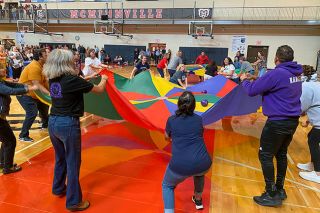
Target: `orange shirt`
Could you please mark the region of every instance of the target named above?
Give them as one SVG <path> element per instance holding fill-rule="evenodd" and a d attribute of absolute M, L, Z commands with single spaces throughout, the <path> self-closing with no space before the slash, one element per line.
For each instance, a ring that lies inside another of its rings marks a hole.
<path fill-rule="evenodd" d="M 48 83 L 42 71 L 43 67 L 42 66 L 38 61 L 34 60 L 32 62 L 25 67 L 21 74 L 19 81 L 19 83 L 25 84 L 32 85 L 32 81 L 39 81 L 40 84 L 47 88 L 48 88 Z M 35 96 L 34 92 L 30 92 L 26 95 L 33 97 L 31 98 L 37 99 L 36 94 Z"/>

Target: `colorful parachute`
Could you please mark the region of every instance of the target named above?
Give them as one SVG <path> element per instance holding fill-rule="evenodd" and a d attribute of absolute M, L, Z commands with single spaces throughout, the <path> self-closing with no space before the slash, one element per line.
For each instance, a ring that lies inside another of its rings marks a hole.
<path fill-rule="evenodd" d="M 194 74 L 198 76 L 204 76 L 206 70 L 205 69 L 206 65 L 207 66 L 206 64 L 202 65 L 196 64 L 188 64 L 190 65 L 185 65 L 186 70 L 191 74 Z"/>
<path fill-rule="evenodd" d="M 106 93 L 100 94 L 94 94 L 92 93 L 85 95 L 85 111 L 100 116 L 111 119 L 123 119 L 145 128 L 153 130 L 158 130 L 163 131 L 168 117 L 174 114 L 177 109 L 177 102 L 184 89 L 162 78 L 154 76 L 149 72 L 143 72 L 131 80 L 110 71 L 104 70 L 103 72 L 109 76 L 106 88 Z M 226 116 L 240 115 L 252 113 L 257 111 L 261 104 L 261 97 L 250 97 L 246 95 L 242 87 L 229 80 L 222 76 L 216 76 L 216 77 L 196 85 L 186 88 L 193 93 L 196 99 L 196 106 L 195 113 L 202 116 L 205 125 L 215 122 Z M 42 94 L 37 92 L 38 97 L 45 102 L 50 104 L 50 97 L 46 97 Z M 205 102 L 206 104 L 200 103 Z"/>

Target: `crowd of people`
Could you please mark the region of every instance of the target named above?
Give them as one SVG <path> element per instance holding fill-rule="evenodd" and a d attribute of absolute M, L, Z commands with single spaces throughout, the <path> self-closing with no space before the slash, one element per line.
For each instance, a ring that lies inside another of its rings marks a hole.
<path fill-rule="evenodd" d="M 35 19 L 33 18 L 37 16 L 37 11 L 39 10 L 43 10 L 43 8 L 41 4 L 35 5 L 36 4 L 12 5 L 7 4 L 4 6 L 3 7 L 0 3 L 0 19 L 6 19 L 6 18 L 14 20 L 23 19 Z"/>
<path fill-rule="evenodd" d="M 2 143 L 0 153 L 0 165 L 4 174 L 9 174 L 22 170 L 13 161 L 16 139 L 6 119 L 10 109 L 10 95 L 17 95 L 18 100 L 25 112 L 25 118 L 18 140 L 25 142 L 32 142 L 29 131 L 38 113 L 41 119 L 41 128 L 48 128 L 51 141 L 55 151 L 55 163 L 52 193 L 58 196 L 66 195 L 66 208 L 72 211 L 86 210 L 90 205 L 89 201 L 83 200 L 79 179 L 81 156 L 81 132 L 79 118 L 83 116 L 84 110 L 83 94 L 90 92 L 100 93 L 104 91 L 108 77 L 102 73 L 100 85 L 95 85 L 87 80 L 98 75 L 101 69 L 110 66 L 102 62 L 103 54 L 97 46 L 84 52 L 82 46 L 76 47 L 58 46 L 55 50 L 49 47 L 27 46 L 21 51 L 15 46 L 8 52 L 0 45 L 0 139 Z M 195 60 L 197 64 L 205 66 L 205 81 L 217 75 L 223 75 L 227 78 L 241 85 L 249 96 L 262 95 L 263 114 L 268 118 L 261 135 L 259 151 L 259 158 L 265 180 L 265 192 L 259 196 L 255 196 L 254 200 L 257 204 L 265 206 L 280 206 L 287 195 L 284 187 L 287 165 L 287 151 L 299 123 L 300 116 L 307 115 L 309 119 L 301 125 L 306 126 L 310 123 L 313 127 L 308 136 L 308 141 L 311 157 L 311 162 L 297 165 L 302 171 L 298 174 L 304 179 L 320 183 L 320 87 L 317 74 L 311 66 L 302 66 L 294 61 L 294 50 L 289 46 L 285 45 L 278 48 L 274 60 L 276 67 L 272 70 L 266 71 L 266 60 L 262 52 L 258 53 L 257 61 L 251 64 L 238 52 L 233 63 L 230 57 L 225 58 L 221 68 L 203 52 Z M 210 169 L 212 162 L 204 143 L 202 118 L 194 113 L 195 107 L 195 98 L 191 92 L 186 91 L 179 98 L 177 111 L 167 121 L 165 132 L 166 139 L 172 142 L 172 157 L 166 170 L 162 185 L 165 212 L 170 213 L 174 212 L 174 188 L 188 177 L 193 177 L 195 190 L 192 199 L 197 209 L 203 209 L 202 198 L 204 183 L 204 175 Z M 187 71 L 182 59 L 182 52 L 178 51 L 173 57 L 170 52 L 159 51 L 157 69 L 161 77 L 170 76 L 169 81 L 187 90 Z M 143 72 L 150 70 L 149 55 L 144 51 L 134 50 L 135 64 L 130 77 L 131 79 Z M 35 94 L 33 90 L 39 90 L 44 93 L 51 96 L 52 104 L 50 115 L 48 111 L 49 107 L 42 103 Z M 7 74 L 10 66 L 14 83 L 3 80 Z M 273 161 L 275 157 L 277 161 L 277 170 L 276 181 Z M 240 69 L 240 73 L 236 73 L 235 69 Z M 257 65 L 257 73 L 253 67 Z"/>

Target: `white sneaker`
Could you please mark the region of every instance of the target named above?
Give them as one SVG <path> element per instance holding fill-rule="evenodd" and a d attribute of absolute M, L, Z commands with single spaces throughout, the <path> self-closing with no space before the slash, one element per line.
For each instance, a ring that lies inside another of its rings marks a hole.
<path fill-rule="evenodd" d="M 315 171 L 311 171 L 313 172 L 299 172 L 300 177 L 306 180 L 312 181 L 313 182 L 320 183 L 320 176 L 317 175 Z"/>
<path fill-rule="evenodd" d="M 314 166 L 312 162 L 311 162 L 304 164 L 298 163 L 297 166 L 298 168 L 305 171 L 310 171 L 308 172 L 314 171 Z"/>

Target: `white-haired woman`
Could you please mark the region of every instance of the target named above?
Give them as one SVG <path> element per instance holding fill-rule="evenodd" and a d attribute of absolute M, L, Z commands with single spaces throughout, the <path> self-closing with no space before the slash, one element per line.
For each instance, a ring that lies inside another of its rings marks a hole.
<path fill-rule="evenodd" d="M 106 83 L 107 76 L 103 75 L 100 84 L 96 86 L 78 76 L 77 72 L 74 68 L 74 57 L 72 52 L 68 50 L 56 49 L 50 53 L 44 66 L 44 73 L 49 80 L 50 93 L 52 100 L 52 104 L 49 121 L 49 133 L 51 141 L 55 150 L 55 160 L 54 177 L 52 191 L 53 194 L 59 196 L 66 194 L 66 208 L 71 211 L 79 211 L 89 208 L 89 201 L 83 201 L 81 189 L 79 181 L 79 175 L 81 160 L 81 133 L 79 117 L 83 116 L 84 110 L 84 105 L 83 94 L 90 92 L 100 93 L 104 91 Z M 66 176 L 68 180 L 66 186 Z"/>

